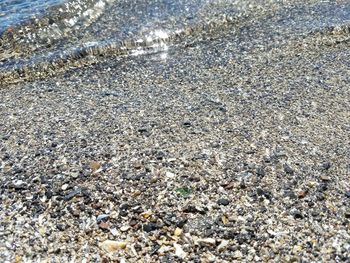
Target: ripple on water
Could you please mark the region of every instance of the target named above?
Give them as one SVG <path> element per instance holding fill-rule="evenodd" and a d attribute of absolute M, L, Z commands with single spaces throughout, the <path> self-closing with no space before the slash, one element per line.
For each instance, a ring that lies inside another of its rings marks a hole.
<path fill-rule="evenodd" d="M 0 2 L 0 30 L 2 34 L 0 40 L 0 79 L 2 83 L 10 83 L 50 76 L 71 68 L 98 62 L 100 57 L 119 56 L 136 56 L 159 53 L 164 60 L 170 47 L 180 45 L 184 46 L 212 38 L 225 32 L 232 34 L 240 34 L 240 39 L 252 38 L 248 45 L 262 45 L 266 42 L 259 43 L 259 36 L 249 36 L 249 30 L 253 27 L 265 26 L 261 31 L 266 35 L 266 39 L 278 37 L 284 41 L 293 35 L 296 39 L 305 39 L 311 43 L 315 35 L 326 35 L 328 39 L 345 40 L 349 38 L 350 6 L 342 3 L 325 2 L 313 4 L 305 3 L 285 5 L 275 1 L 262 2 L 255 0 L 239 1 L 209 0 L 178 0 L 174 1 L 164 0 L 145 1 L 141 0 L 44 0 L 29 1 L 8 0 Z"/>

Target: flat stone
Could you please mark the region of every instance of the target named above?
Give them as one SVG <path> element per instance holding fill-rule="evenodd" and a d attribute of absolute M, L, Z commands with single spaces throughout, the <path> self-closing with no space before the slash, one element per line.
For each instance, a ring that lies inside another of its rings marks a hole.
<path fill-rule="evenodd" d="M 229 205 L 230 201 L 227 199 L 223 198 L 221 199 L 220 199 L 217 201 L 218 205 L 222 205 L 225 206 Z"/>

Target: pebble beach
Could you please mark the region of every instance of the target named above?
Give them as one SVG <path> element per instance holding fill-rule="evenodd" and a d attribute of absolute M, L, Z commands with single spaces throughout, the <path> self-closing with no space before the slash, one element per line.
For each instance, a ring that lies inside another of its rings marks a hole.
<path fill-rule="evenodd" d="M 15 42 L 21 49 L 20 59 L 27 60 L 35 52 L 37 66 L 22 64 L 29 70 L 15 71 L 9 61 L 16 55 L 4 52 L 0 65 L 0 262 L 282 262 L 350 262 L 350 88 L 350 29 L 350 10 L 348 1 L 287 1 L 283 4 L 278 1 L 218 1 L 194 12 L 188 22 L 182 22 L 194 9 L 176 16 L 171 3 L 151 0 L 149 5 L 158 9 L 146 8 L 146 1 L 110 1 L 107 11 L 89 24 L 77 39 L 88 41 L 97 34 L 104 39 L 124 32 L 107 30 L 116 20 L 131 14 L 118 11 L 121 5 L 140 11 L 139 18 L 130 17 L 130 23 L 137 25 L 156 10 L 173 14 L 165 19 L 161 16 L 151 24 L 163 29 L 144 36 L 160 36 L 158 42 L 147 40 L 152 44 L 143 49 L 136 45 L 139 36 L 133 32 L 129 46 L 123 42 L 116 53 L 115 45 L 100 45 L 80 59 L 70 54 L 64 67 L 51 56 L 52 45 L 37 51 L 26 42 Z M 59 47 L 73 45 L 76 39 L 64 40 Z M 173 37 L 169 37 L 176 28 L 185 29 Z M 44 58 L 49 58 L 50 67 L 45 67 Z M 201 1 L 189 1 L 195 6 Z M 142 32 L 134 25 L 135 32 Z"/>

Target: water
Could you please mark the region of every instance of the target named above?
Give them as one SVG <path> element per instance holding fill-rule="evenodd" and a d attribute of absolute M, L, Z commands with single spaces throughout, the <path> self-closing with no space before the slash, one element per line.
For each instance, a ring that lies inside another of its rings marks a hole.
<path fill-rule="evenodd" d="M 30 19 L 39 16 L 44 13 L 51 7 L 59 4 L 63 2 L 63 0 L 4 0 L 0 2 L 0 32 L 2 32 L 9 28 L 13 27 Z"/>
<path fill-rule="evenodd" d="M 202 40 L 218 37 L 224 37 L 225 33 L 240 36 L 233 40 L 243 51 L 262 46 L 266 49 L 305 39 L 312 42 L 321 35 L 325 36 L 322 41 L 329 39 L 336 41 L 344 41 L 349 38 L 350 6 L 347 1 L 327 2 L 311 1 L 270 1 L 252 0 L 248 1 L 208 0 L 175 0 L 132 1 L 122 0 L 56 0 L 44 1 L 40 0 L 26 1 L 7 0 L 0 3 L 0 31 L 2 36 L 0 40 L 0 80 L 4 83 L 31 80 L 57 74 L 70 68 L 97 63 L 102 57 L 147 55 L 153 53 L 160 53 L 165 56 L 168 49 L 174 46 L 194 45 Z M 250 28 L 259 28 L 258 32 Z"/>

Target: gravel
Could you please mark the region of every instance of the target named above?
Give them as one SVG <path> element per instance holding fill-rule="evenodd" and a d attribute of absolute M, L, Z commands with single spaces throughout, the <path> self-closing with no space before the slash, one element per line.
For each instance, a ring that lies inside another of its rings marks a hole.
<path fill-rule="evenodd" d="M 331 21 L 333 10 L 348 9 L 341 3 L 318 3 L 311 1 L 282 5 L 273 1 L 265 6 L 257 1 L 248 1 L 247 7 L 244 3 L 223 4 L 223 10 L 229 14 L 253 6 L 261 16 L 241 16 L 243 22 L 220 30 L 197 32 L 168 47 L 165 51 L 132 56 L 105 56 L 88 65 L 78 65 L 65 71 L 56 72 L 51 77 L 1 86 L 0 109 L 0 257 L 1 262 L 59 261 L 106 262 L 213 262 L 255 261 L 290 262 L 348 262 L 350 257 L 349 212 L 350 133 L 349 46 L 347 33 L 331 33 L 329 28 L 309 21 Z M 103 23 L 95 22 L 90 30 L 103 29 Z M 199 14 L 215 17 L 216 11 L 212 9 Z"/>

